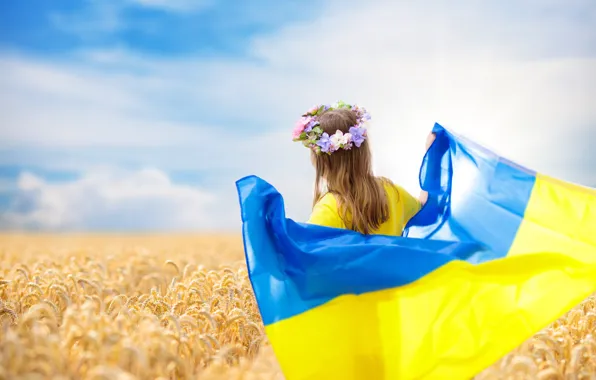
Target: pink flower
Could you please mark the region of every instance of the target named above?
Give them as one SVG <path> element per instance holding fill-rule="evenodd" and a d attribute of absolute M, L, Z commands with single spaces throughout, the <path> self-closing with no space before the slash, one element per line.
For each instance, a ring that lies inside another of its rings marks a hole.
<path fill-rule="evenodd" d="M 316 112 L 319 108 L 320 107 L 316 105 L 314 106 L 306 113 L 311 114 L 312 114 Z"/>
<path fill-rule="evenodd" d="M 292 136 L 292 137 L 294 140 L 299 138 L 302 133 L 303 129 L 302 127 L 298 126 L 297 125 L 293 131 Z"/>
<path fill-rule="evenodd" d="M 293 138 L 294 139 L 298 139 L 310 121 L 311 117 L 302 117 L 296 122 L 295 127 L 292 134 Z"/>

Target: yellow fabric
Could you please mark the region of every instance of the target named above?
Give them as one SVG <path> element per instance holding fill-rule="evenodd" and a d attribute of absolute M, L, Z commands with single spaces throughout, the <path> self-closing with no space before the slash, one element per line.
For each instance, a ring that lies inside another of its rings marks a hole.
<path fill-rule="evenodd" d="M 418 199 L 409 194 L 405 189 L 398 185 L 394 185 L 392 189 L 391 184 L 385 183 L 384 187 L 389 204 L 389 219 L 385 222 L 376 230 L 371 233 L 376 234 L 396 236 L 401 235 L 406 224 L 420 209 L 421 205 Z M 344 229 L 348 228 L 341 218 L 338 208 L 336 196 L 331 193 L 326 193 L 316 204 L 307 223 L 320 225 L 324 226 Z"/>
<path fill-rule="evenodd" d="M 424 379 L 453 380 L 470 379 L 540 329 L 552 322 L 592 293 L 596 286 L 596 265 L 583 263 L 563 254 L 542 253 L 534 255 L 523 255 L 496 260 L 478 265 L 456 260 L 406 286 L 356 295 L 345 295 L 301 314 L 266 326 L 266 331 L 287 379 L 296 380 Z"/>
<path fill-rule="evenodd" d="M 523 219 L 507 256 L 532 253 L 537 251 L 552 252 L 564 252 L 587 263 L 596 263 L 596 194 L 596 190 L 573 184 L 537 173 L 535 184 Z"/>
<path fill-rule="evenodd" d="M 266 331 L 287 379 L 340 379 L 345 380 L 368 379 L 470 379 L 593 293 L 596 286 L 596 216 L 595 191 L 537 174 L 525 216 L 507 256 L 503 258 L 475 265 L 462 261 L 453 261 L 405 286 L 356 295 L 343 295 L 327 303 L 290 318 L 266 326 Z M 339 225 L 333 214 L 333 204 L 329 199 L 320 204 L 316 220 Z M 300 356 L 308 352 L 308 358 Z"/>

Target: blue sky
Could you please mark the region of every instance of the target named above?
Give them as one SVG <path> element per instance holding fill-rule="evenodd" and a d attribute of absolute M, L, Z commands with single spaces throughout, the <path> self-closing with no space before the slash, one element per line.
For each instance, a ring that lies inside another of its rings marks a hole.
<path fill-rule="evenodd" d="M 0 3 L 0 183 L 0 228 L 59 231 L 82 230 L 156 230 L 237 229 L 240 219 L 233 181 L 247 174 L 258 174 L 276 186 L 285 197 L 288 215 L 299 220 L 308 217 L 313 175 L 306 151 L 289 139 L 295 118 L 315 103 L 329 103 L 339 99 L 361 104 L 371 111 L 373 121 L 372 140 L 376 170 L 415 192 L 425 135 L 435 121 L 464 133 L 504 155 L 534 169 L 575 182 L 596 187 L 596 154 L 591 145 L 596 133 L 596 4 L 590 0 L 461 1 L 455 5 L 444 0 L 415 2 L 374 0 L 367 2 L 325 0 L 275 1 L 156 0 L 66 1 L 24 0 Z"/>
<path fill-rule="evenodd" d="M 299 10 L 317 6 L 318 0 L 295 1 L 284 1 L 282 6 L 271 1 L 256 0 L 249 3 L 227 0 L 211 0 L 135 1 L 60 0 L 51 2 L 40 0 L 25 0 L 3 4 L 0 22 L 1 39 L 5 47 L 15 47 L 32 52 L 58 55 L 78 48 L 110 48 L 116 45 L 147 53 L 166 54 L 170 56 L 184 56 L 189 54 L 205 56 L 214 55 L 241 56 L 245 53 L 247 41 L 255 34 L 271 32 L 285 23 L 306 19 L 307 15 Z"/>

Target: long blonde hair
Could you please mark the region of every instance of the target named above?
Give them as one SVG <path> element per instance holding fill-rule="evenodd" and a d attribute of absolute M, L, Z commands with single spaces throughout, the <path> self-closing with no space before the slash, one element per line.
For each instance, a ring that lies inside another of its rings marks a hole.
<path fill-rule="evenodd" d="M 392 185 L 391 181 L 382 177 L 374 177 L 372 170 L 372 158 L 368 138 L 358 147 L 353 147 L 349 150 L 340 149 L 329 155 L 311 153 L 316 174 L 313 207 L 323 197 L 326 192 L 332 193 L 337 199 L 340 216 L 347 228 L 366 234 L 370 234 L 389 218 L 389 207 L 386 193 L 383 185 L 388 183 Z M 338 130 L 348 133 L 350 127 L 357 123 L 357 118 L 354 112 L 348 109 L 334 109 L 325 112 L 319 116 L 320 128 L 331 136 Z M 326 189 L 322 190 L 324 184 Z"/>

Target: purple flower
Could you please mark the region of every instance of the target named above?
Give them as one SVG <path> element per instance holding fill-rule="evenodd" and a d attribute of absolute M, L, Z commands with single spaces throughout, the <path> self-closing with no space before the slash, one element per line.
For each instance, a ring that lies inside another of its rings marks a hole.
<path fill-rule="evenodd" d="M 329 135 L 326 132 L 322 134 L 317 144 L 321 149 L 322 152 L 327 153 L 328 153 L 331 146 L 331 143 Z"/>
<path fill-rule="evenodd" d="M 360 146 L 365 139 L 364 135 L 366 131 L 366 129 L 362 127 L 352 127 L 348 130 L 351 135 L 351 139 L 354 144 L 356 147 L 360 147 Z"/>
<path fill-rule="evenodd" d="M 314 126 L 315 126 L 319 124 L 315 119 L 311 119 L 307 124 L 304 130 L 306 132 L 310 132 Z"/>

